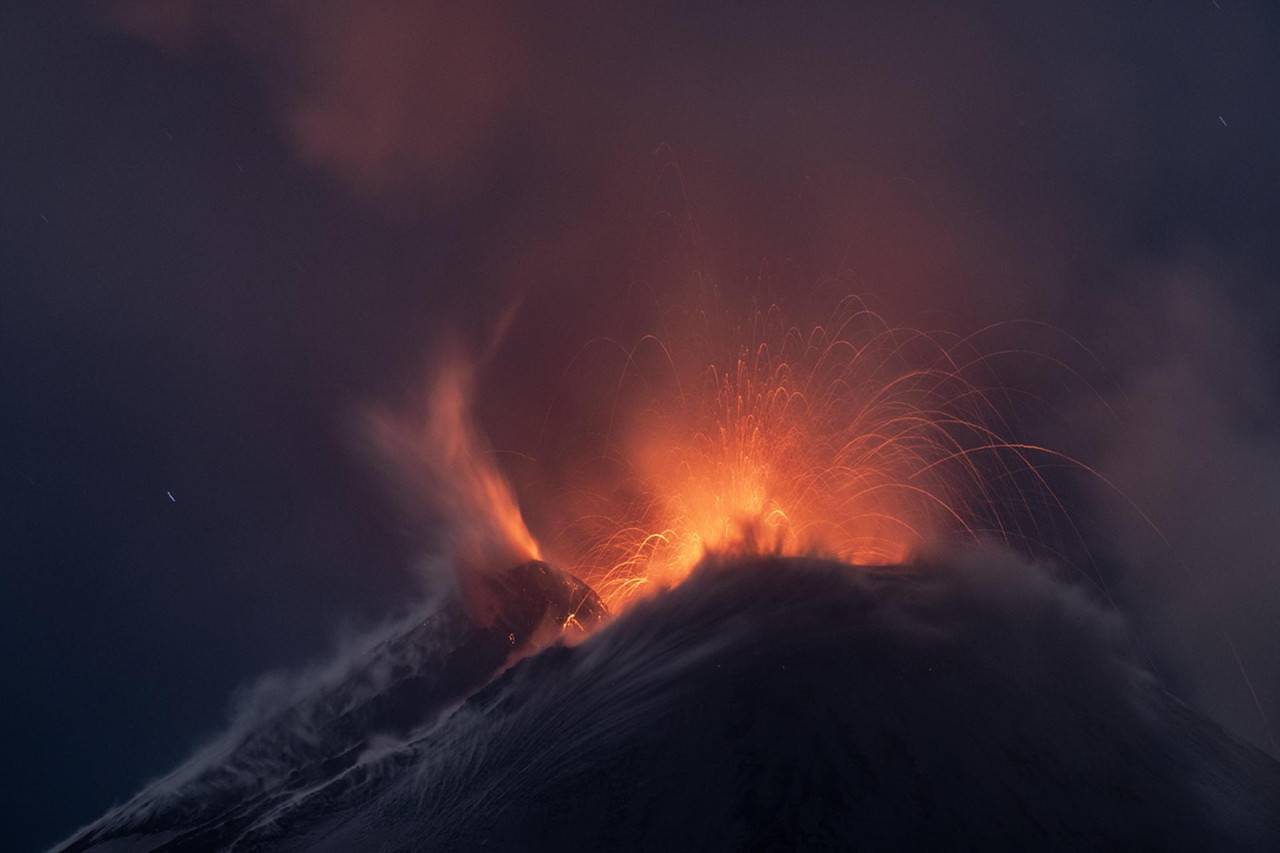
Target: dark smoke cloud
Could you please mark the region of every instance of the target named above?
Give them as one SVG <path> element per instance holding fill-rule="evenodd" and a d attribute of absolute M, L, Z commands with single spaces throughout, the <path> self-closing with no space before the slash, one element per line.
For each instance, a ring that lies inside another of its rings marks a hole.
<path fill-rule="evenodd" d="M 418 192 L 452 195 L 493 157 L 496 138 L 515 117 L 513 107 L 526 82 L 526 55 L 505 4 L 486 0 L 469 4 L 398 1 L 372 4 L 348 0 L 274 3 L 123 0 L 112 7 L 112 19 L 123 31 L 178 53 L 198 50 L 210 41 L 225 41 L 241 51 L 263 70 L 282 134 L 303 162 L 333 174 L 361 194 L 401 196 Z"/>
<path fill-rule="evenodd" d="M 1112 400 L 1121 415 L 1109 428 L 1097 430 L 1097 463 L 1150 518 L 1168 541 L 1121 512 L 1106 524 L 1126 562 L 1135 570 L 1123 580 L 1134 607 L 1190 699 L 1249 739 L 1275 749 L 1274 721 L 1280 720 L 1280 637 L 1274 614 L 1280 613 L 1280 587 L 1275 576 L 1280 548 L 1280 517 L 1275 494 L 1280 478 L 1280 437 L 1275 436 L 1277 375 L 1266 350 L 1268 330 L 1224 300 L 1213 277 L 1231 273 L 1192 260 L 1179 267 L 1145 270 L 1143 277 L 1160 283 L 1146 326 L 1133 329 L 1133 351 L 1126 360 L 1121 393 Z"/>
<path fill-rule="evenodd" d="M 333 179 L 384 213 L 418 212 L 472 202 L 501 183 L 496 202 L 523 206 L 520 187 L 566 167 L 590 166 L 581 186 L 560 191 L 570 199 L 601 181 L 599 152 L 588 153 L 626 78 L 639 73 L 629 40 L 641 34 L 627 28 L 637 12 L 573 0 L 552 7 L 492 0 L 468 3 L 404 0 L 373 4 L 345 0 L 219 3 L 211 0 L 114 0 L 108 7 L 110 24 L 122 33 L 187 60 L 229 51 L 248 61 L 260 77 L 280 135 L 300 161 Z M 492 250 L 503 258 L 513 249 L 509 235 Z"/>

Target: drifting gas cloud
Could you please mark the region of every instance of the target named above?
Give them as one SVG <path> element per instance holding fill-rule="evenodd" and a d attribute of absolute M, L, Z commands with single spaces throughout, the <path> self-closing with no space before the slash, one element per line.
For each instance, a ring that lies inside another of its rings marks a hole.
<path fill-rule="evenodd" d="M 624 139 L 646 151 L 671 141 L 724 197 L 708 226 L 727 246 L 853 278 L 856 292 L 877 291 L 898 317 L 933 310 L 963 328 L 1010 316 L 1063 316 L 1072 332 L 1094 331 L 1112 299 L 1128 319 L 1102 329 L 1099 337 L 1141 340 L 1144 326 L 1159 326 L 1171 285 L 1186 272 L 1182 257 L 1172 257 L 1159 282 L 1130 283 L 1117 268 L 1172 249 L 1163 241 L 1201 239 L 1161 196 L 1173 175 L 1192 175 L 1183 207 L 1238 215 L 1236 205 L 1198 182 L 1232 192 L 1270 185 L 1206 142 L 1201 117 L 1216 135 L 1227 131 L 1217 114 L 1249 114 L 1272 61 L 1264 13 L 1238 9 L 1206 27 L 1198 9 L 1137 19 L 1139 37 L 1098 27 L 1093 8 L 992 7 L 979 12 L 929 7 L 885 17 L 873 8 L 827 19 L 818 9 L 763 51 L 758 36 L 772 24 L 745 11 L 740 33 L 696 36 L 716 29 L 699 16 L 655 24 L 667 9 L 628 27 L 628 14 L 576 6 L 560 22 L 497 4 L 389 3 L 261 4 L 125 0 L 110 5 L 115 27 L 169 51 L 188 53 L 228 45 L 260 72 L 266 103 L 292 152 L 363 199 L 383 203 L 411 196 L 434 208 L 496 192 L 504 209 L 521 203 L 502 167 L 510 138 L 520 137 L 516 158 L 533 151 L 564 208 L 548 218 L 544 203 L 522 207 L 523 223 L 492 247 L 491 277 L 538 289 L 549 303 L 571 302 L 584 327 L 616 310 L 617 294 L 593 302 L 598 279 L 565 285 L 567 257 L 589 246 L 583 266 L 603 266 L 605 254 L 623 258 L 639 227 L 619 242 L 603 232 L 643 179 L 632 161 L 611 159 Z M 1280 457 L 1260 423 L 1275 420 L 1274 406 L 1227 399 L 1222 373 L 1195 348 L 1156 360 L 1124 343 L 1106 360 L 1123 378 L 1113 397 L 1138 399 L 1138 418 L 1124 425 L 1083 417 L 1041 429 L 1061 440 L 1039 442 L 1115 466 L 1130 493 L 1169 531 L 1196 582 L 1170 582 L 1169 553 L 1135 516 L 1113 513 L 1090 487 L 1070 496 L 1071 512 L 1101 517 L 1081 535 L 1113 564 L 1097 586 L 1124 588 L 1170 667 L 1187 671 L 1205 706 L 1260 743 L 1267 735 L 1219 636 L 1224 623 L 1239 634 L 1248 668 L 1259 668 L 1263 707 L 1280 710 L 1273 566 L 1270 472 Z M 665 560 L 636 546 L 654 532 L 656 545 L 723 537 L 696 520 L 682 533 L 658 516 L 699 516 L 646 494 L 604 501 L 605 529 L 636 528 L 592 558 L 586 542 L 609 542 L 601 531 L 584 532 L 601 491 L 593 483 L 590 496 L 569 496 L 571 531 L 535 523 L 547 548 L 606 571 L 631 555 L 655 567 Z M 1183 68 L 1222 70 L 1204 57 L 1232 57 L 1229 85 L 1179 81 Z M 1238 311 L 1210 337 L 1219 349 L 1252 332 L 1251 316 Z M 629 451 L 605 481 L 643 479 Z M 519 385 L 561 363 L 557 351 L 506 385 Z M 1263 354 L 1244 371 L 1272 382 L 1271 356 Z M 1264 282 L 1235 288 L 1243 305 L 1272 288 Z M 1225 511 L 1209 525 L 1202 520 L 1206 493 Z M 1062 413 L 1076 400 L 1046 386 L 1043 391 Z M 1225 455 L 1225 465 L 1195 464 L 1208 446 Z M 1028 63 L 1023 53 L 1036 43 L 1049 50 L 1043 63 Z M 1176 120 L 1145 92 L 1162 86 Z M 1179 22 L 1195 38 L 1163 39 Z M 678 228 L 688 212 L 662 202 Z M 1236 278 L 1228 256 L 1207 258 Z M 730 263 L 722 281 L 748 276 Z M 737 352 L 713 359 L 733 371 Z M 1172 376 L 1172 393 L 1148 380 Z"/>

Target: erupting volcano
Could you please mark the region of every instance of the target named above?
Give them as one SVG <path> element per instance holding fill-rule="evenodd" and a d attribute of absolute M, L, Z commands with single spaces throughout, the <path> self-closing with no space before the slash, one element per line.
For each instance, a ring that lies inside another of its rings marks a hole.
<path fill-rule="evenodd" d="M 544 532 L 545 547 L 524 522 L 515 493 L 468 412 L 476 368 L 455 355 L 438 363 L 424 409 L 427 415 L 417 420 L 377 415 L 374 431 L 398 481 L 415 484 L 407 495 L 444 519 L 444 539 L 464 573 L 547 556 L 588 582 L 614 610 L 637 596 L 677 584 L 707 553 L 746 555 L 823 555 L 863 566 L 903 563 L 921 546 L 947 541 L 996 541 L 1032 554 L 1052 550 L 1063 508 L 1037 467 L 1036 458 L 1066 459 L 1060 453 L 1007 438 L 1008 426 L 993 396 L 1006 394 L 993 362 L 1000 358 L 1036 356 L 1019 351 L 984 352 L 979 335 L 964 338 L 892 326 L 852 296 L 842 301 L 826 322 L 805 329 L 790 323 L 777 305 L 736 316 L 705 309 L 667 312 L 664 335 L 650 334 L 628 348 L 600 340 L 623 353 L 615 385 L 598 396 L 609 409 L 608 432 L 600 453 L 591 445 L 566 465 L 578 480 L 554 495 L 534 494 L 532 500 L 557 503 L 566 522 Z"/>
<path fill-rule="evenodd" d="M 420 417 L 378 413 L 371 432 L 414 523 L 433 525 L 456 573 L 456 587 L 405 621 L 384 628 L 329 666 L 264 695 L 219 740 L 60 847 L 66 851 L 332 850 L 815 849 L 1029 846 L 1268 848 L 1280 835 L 1280 767 L 1189 711 L 1145 674 L 1118 619 L 1044 566 L 1012 554 L 1053 551 L 1051 511 L 1062 508 L 1032 457 L 1060 454 L 1007 438 L 994 359 L 977 341 L 894 328 L 851 298 L 826 323 L 801 331 L 773 308 L 727 324 L 704 310 L 627 349 L 612 393 L 605 453 L 574 461 L 582 481 L 556 494 L 570 520 L 539 541 L 470 410 L 477 366 L 455 355 L 438 363 Z"/>
<path fill-rule="evenodd" d="M 1280 851 L 1280 239 L 1280 2 L 510 2 L 503 0 L 71 0 L 13 4 L 0 29 L 0 188 L 0 641 L 9 787 L 0 850 L 105 853 L 332 853 L 1040 849 Z"/>

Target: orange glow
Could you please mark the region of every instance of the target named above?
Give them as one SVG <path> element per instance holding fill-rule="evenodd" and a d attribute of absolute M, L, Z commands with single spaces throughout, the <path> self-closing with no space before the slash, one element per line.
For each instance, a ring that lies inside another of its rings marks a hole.
<path fill-rule="evenodd" d="M 395 479 L 402 484 L 406 504 L 412 514 L 438 522 L 444 545 L 463 571 L 500 569 L 542 557 L 539 545 L 526 526 L 512 488 L 498 466 L 492 450 L 472 420 L 471 401 L 475 367 L 456 356 L 444 360 L 438 367 L 425 402 L 425 417 L 421 422 L 380 413 L 372 418 L 373 434 L 384 456 L 394 467 Z"/>
<path fill-rule="evenodd" d="M 818 553 L 860 564 L 898 564 L 925 542 L 948 537 L 1026 539 L 1027 482 L 1043 484 L 1019 446 L 1004 441 L 991 425 L 1000 419 L 977 379 L 990 376 L 983 356 L 964 340 L 890 327 L 855 299 L 846 299 L 827 323 L 805 330 L 786 324 L 778 307 L 753 314 L 746 323 L 723 323 L 704 312 L 686 316 L 669 339 L 647 338 L 627 353 L 627 367 L 613 406 L 620 477 L 603 488 L 582 488 L 576 496 L 586 510 L 552 541 L 571 556 L 569 563 L 615 609 L 642 593 L 679 583 L 707 552 Z"/>
<path fill-rule="evenodd" d="M 545 539 L 553 559 L 591 585 L 612 610 L 624 608 L 638 596 L 680 583 L 707 553 L 821 554 L 857 564 L 900 564 L 925 543 L 952 538 L 997 539 L 1015 545 L 1044 543 L 1035 511 L 1057 501 L 1027 454 L 1042 449 L 1004 439 L 1000 414 L 985 388 L 998 386 L 985 355 L 968 339 L 890 326 L 856 299 L 847 298 L 826 323 L 803 330 L 786 322 L 779 308 L 751 312 L 744 322 L 703 311 L 667 316 L 664 337 L 648 336 L 625 352 L 616 389 L 599 395 L 599 409 L 610 413 L 606 452 L 585 462 L 568 495 L 527 494 L 526 498 L 550 501 L 549 517 L 570 518 Z M 393 418 L 375 418 L 380 443 L 444 527 L 450 549 L 464 575 L 541 558 L 544 551 L 526 525 L 512 489 L 470 417 L 473 367 L 456 357 L 440 365 L 427 401 L 425 425 L 414 429 Z"/>

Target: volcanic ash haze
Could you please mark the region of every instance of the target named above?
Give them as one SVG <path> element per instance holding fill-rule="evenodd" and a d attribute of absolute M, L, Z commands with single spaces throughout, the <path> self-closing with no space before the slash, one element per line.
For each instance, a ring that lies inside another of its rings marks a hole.
<path fill-rule="evenodd" d="M 976 550 L 926 558 L 908 566 L 870 569 L 808 558 L 707 558 L 683 584 L 643 600 L 575 646 L 556 643 L 520 661 L 436 722 L 451 693 L 426 689 L 410 725 L 364 709 L 403 704 L 408 683 L 476 685 L 501 668 L 508 652 L 460 657 L 462 645 L 491 643 L 496 634 L 469 626 L 457 609 L 379 644 L 349 664 L 346 675 L 239 730 L 58 848 L 67 851 L 506 850 L 1039 849 L 1275 850 L 1280 843 L 1280 764 L 1230 736 L 1167 693 L 1130 658 L 1121 625 L 1074 589 L 1004 552 Z M 536 563 L 515 573 L 500 622 L 524 625 L 557 615 L 575 581 Z M 302 718 L 309 734 L 299 736 L 287 721 Z"/>

